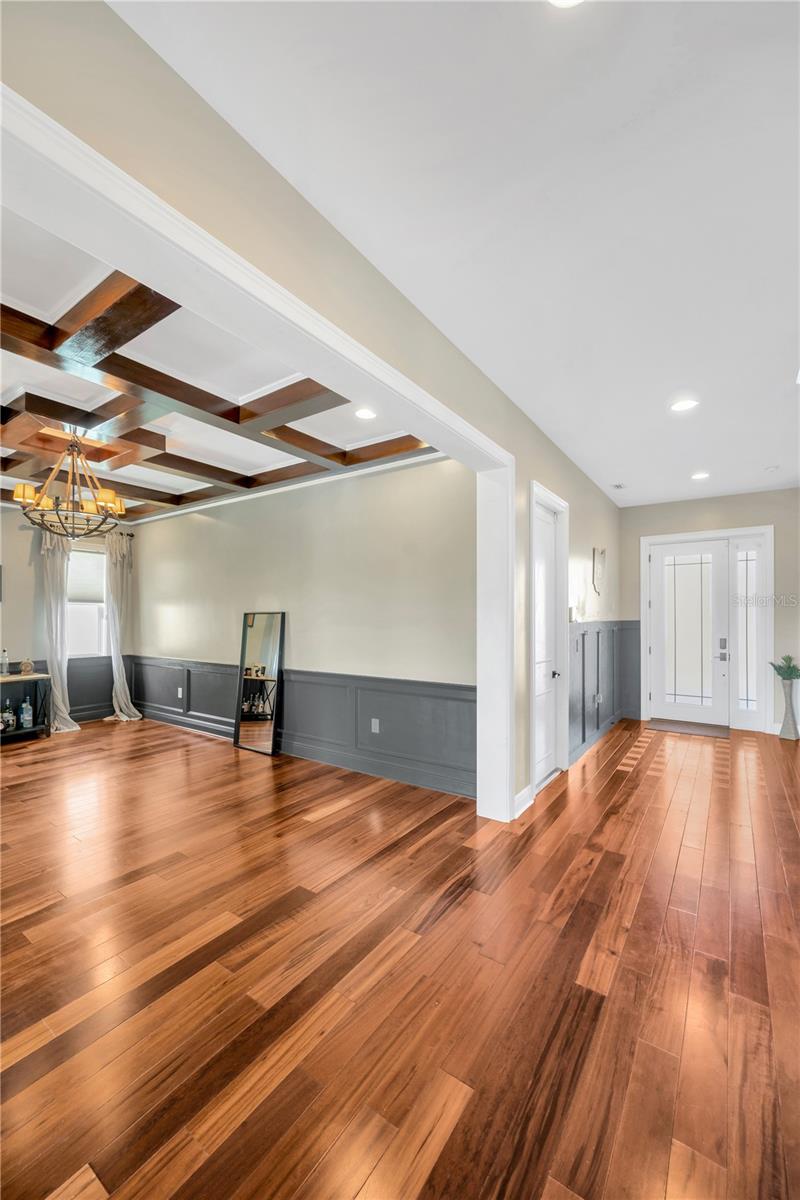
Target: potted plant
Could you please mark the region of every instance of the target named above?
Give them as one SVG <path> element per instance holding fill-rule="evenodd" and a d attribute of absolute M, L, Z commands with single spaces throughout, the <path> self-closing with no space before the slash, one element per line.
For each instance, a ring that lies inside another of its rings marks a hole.
<path fill-rule="evenodd" d="M 794 712 L 792 688 L 794 680 L 800 679 L 800 668 L 791 655 L 787 654 L 778 663 L 772 662 L 771 665 L 782 681 L 784 694 L 785 710 L 783 722 L 779 733 L 779 737 L 791 740 L 797 740 L 800 736 Z"/>

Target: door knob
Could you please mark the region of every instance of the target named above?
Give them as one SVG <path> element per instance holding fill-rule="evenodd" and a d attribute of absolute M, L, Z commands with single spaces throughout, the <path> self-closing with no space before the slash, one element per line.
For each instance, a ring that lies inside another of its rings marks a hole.
<path fill-rule="evenodd" d="M 560 672 L 556 671 L 557 670 L 552 670 L 552 678 L 555 678 L 560 677 Z"/>

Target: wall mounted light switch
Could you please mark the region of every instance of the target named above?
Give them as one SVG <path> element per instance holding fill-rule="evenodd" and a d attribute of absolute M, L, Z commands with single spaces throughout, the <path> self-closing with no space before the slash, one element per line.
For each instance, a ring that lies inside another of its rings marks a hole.
<path fill-rule="evenodd" d="M 380 722 L 379 718 L 371 718 L 371 733 L 380 733 Z"/>
<path fill-rule="evenodd" d="M 178 699 L 182 699 L 183 697 L 183 690 L 182 686 L 179 686 L 177 690 Z"/>

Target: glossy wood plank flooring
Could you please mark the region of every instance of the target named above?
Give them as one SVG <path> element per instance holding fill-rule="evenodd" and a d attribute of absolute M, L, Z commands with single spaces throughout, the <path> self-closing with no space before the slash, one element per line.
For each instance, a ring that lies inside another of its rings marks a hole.
<path fill-rule="evenodd" d="M 784 1200 L 800 1196 L 800 762 L 797 747 L 761 735 L 735 734 L 728 741 L 657 732 L 623 721 L 510 827 L 480 820 L 466 800 L 286 757 L 269 759 L 170 726 L 89 724 L 80 733 L 3 751 L 3 1200 L 199 1197 L 205 1200 L 481 1200 L 488 1197 L 524 1200 Z"/>

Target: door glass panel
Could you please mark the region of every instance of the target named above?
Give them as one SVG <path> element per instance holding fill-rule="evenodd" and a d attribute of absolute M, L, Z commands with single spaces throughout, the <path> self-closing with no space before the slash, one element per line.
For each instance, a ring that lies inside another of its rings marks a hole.
<path fill-rule="evenodd" d="M 736 602 L 738 610 L 738 705 L 741 711 L 757 711 L 757 681 L 758 671 L 756 626 L 757 618 L 757 594 L 756 590 L 757 568 L 757 550 L 750 549 L 737 551 L 737 591 Z"/>
<path fill-rule="evenodd" d="M 710 554 L 666 555 L 664 559 L 665 635 L 665 699 L 666 703 L 712 706 L 711 589 L 712 558 Z"/>

